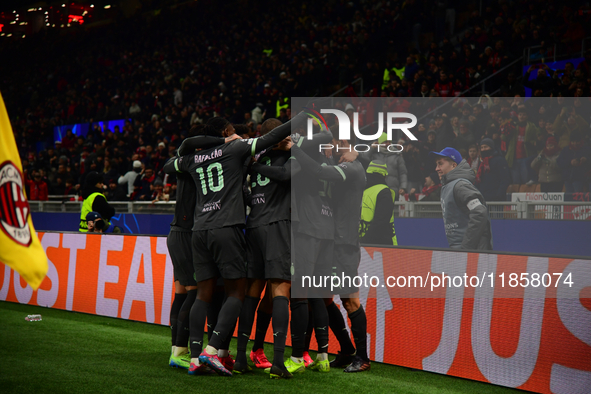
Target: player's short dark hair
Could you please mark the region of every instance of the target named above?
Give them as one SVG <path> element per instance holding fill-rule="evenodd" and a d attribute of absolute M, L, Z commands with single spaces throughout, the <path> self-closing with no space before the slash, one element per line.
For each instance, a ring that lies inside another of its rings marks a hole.
<path fill-rule="evenodd" d="M 220 117 L 214 117 L 207 121 L 206 126 L 203 130 L 203 135 L 216 136 L 222 136 L 222 131 L 231 123 L 224 118 Z"/>
<path fill-rule="evenodd" d="M 248 134 L 248 133 L 250 130 L 247 125 L 243 124 L 236 124 L 238 125 L 234 125 L 235 133 L 239 135 L 240 136 L 244 134 Z"/>
<path fill-rule="evenodd" d="M 188 137 L 198 136 L 199 135 L 203 135 L 202 133 L 204 129 L 206 126 L 203 124 L 199 124 L 192 126 L 190 130 L 189 129 Z"/>
<path fill-rule="evenodd" d="M 264 121 L 261 126 L 261 132 L 260 130 L 261 135 L 265 135 L 272 130 L 277 127 L 281 125 L 282 123 L 279 119 L 273 118 L 271 118 Z"/>

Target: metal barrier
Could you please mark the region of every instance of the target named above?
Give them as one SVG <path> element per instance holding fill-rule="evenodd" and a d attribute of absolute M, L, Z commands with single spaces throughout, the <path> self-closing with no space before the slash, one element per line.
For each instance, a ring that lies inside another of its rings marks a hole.
<path fill-rule="evenodd" d="M 487 202 L 491 219 L 524 219 L 547 220 L 591 220 L 591 202 L 546 202 L 542 204 L 530 201 L 508 202 Z M 406 218 L 442 218 L 441 202 L 422 202 L 398 201 L 395 210 L 395 217 Z M 166 214 L 174 214 L 175 202 L 110 202 L 117 213 Z M 28 201 L 32 212 L 81 212 L 82 202 L 34 201 Z"/>
<path fill-rule="evenodd" d="M 116 213 L 132 213 L 155 214 L 174 214 L 175 206 L 175 202 L 158 202 L 154 203 L 150 202 L 108 202 L 115 209 Z M 32 212 L 81 212 L 82 202 L 73 202 L 69 201 L 65 202 L 53 201 L 28 201 Z"/>
<path fill-rule="evenodd" d="M 489 214 L 491 219 L 514 219 L 547 220 L 591 220 L 591 202 L 547 202 L 543 204 L 529 201 L 509 202 L 504 202 L 486 202 L 489 209 Z M 395 217 L 412 218 L 442 218 L 441 202 L 409 202 L 405 201 L 398 203 L 398 208 L 395 212 Z"/>
<path fill-rule="evenodd" d="M 524 67 L 533 63 L 545 63 L 550 61 L 555 62 L 558 60 L 572 58 L 578 55 L 578 53 L 570 51 L 568 45 L 555 43 L 552 47 L 553 48 L 552 53 L 549 58 L 531 58 L 532 54 L 532 49 L 535 54 L 535 50 L 539 50 L 541 48 L 550 48 L 549 44 L 544 46 L 540 45 L 524 48 L 523 53 L 523 65 Z M 586 37 L 581 40 L 581 44 L 580 57 L 584 57 L 584 53 L 589 47 L 589 40 L 591 40 L 591 37 Z"/>

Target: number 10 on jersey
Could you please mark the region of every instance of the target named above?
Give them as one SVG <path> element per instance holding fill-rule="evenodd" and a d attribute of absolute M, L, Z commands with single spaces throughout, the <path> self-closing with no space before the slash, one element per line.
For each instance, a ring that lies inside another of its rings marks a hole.
<path fill-rule="evenodd" d="M 199 177 L 201 184 L 203 196 L 208 194 L 208 189 L 212 192 L 218 192 L 223 189 L 224 185 L 223 170 L 221 163 L 211 163 L 207 168 L 205 172 L 202 167 L 197 168 L 196 171 Z M 214 184 L 214 179 L 213 170 L 216 169 L 217 175 L 217 185 Z"/>

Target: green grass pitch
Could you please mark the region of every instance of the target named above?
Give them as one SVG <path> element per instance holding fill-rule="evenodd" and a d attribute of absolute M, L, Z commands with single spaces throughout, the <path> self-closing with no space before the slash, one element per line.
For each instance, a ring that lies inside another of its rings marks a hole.
<path fill-rule="evenodd" d="M 0 301 L 0 393 L 179 393 L 277 393 L 282 392 L 343 394 L 348 393 L 468 393 L 507 393 L 520 391 L 473 381 L 373 362 L 371 371 L 354 374 L 345 374 L 339 369 L 326 374 L 310 371 L 296 375 L 292 380 L 272 380 L 260 369 L 246 375 L 228 377 L 212 376 L 188 376 L 187 371 L 169 367 L 170 329 L 162 326 Z M 43 320 L 39 322 L 26 322 L 25 317 L 29 314 L 42 314 Z M 272 356 L 272 345 L 266 344 L 265 351 L 268 356 Z M 235 355 L 235 340 L 229 350 Z"/>

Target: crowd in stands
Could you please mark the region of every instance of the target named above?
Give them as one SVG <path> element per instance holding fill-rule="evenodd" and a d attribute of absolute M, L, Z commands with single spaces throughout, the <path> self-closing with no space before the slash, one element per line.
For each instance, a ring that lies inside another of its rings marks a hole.
<path fill-rule="evenodd" d="M 582 192 L 591 190 L 591 149 L 590 144 L 591 132 L 588 118 L 591 102 L 588 98 L 534 98 L 526 100 L 520 97 L 491 97 L 483 96 L 479 100 L 459 98 L 439 110 L 433 119 L 418 125 L 419 132 L 417 136 L 422 142 L 400 140 L 400 144 L 413 145 L 412 149 L 405 148 L 403 154 L 410 184 L 411 173 L 416 181 L 432 172 L 432 164 L 427 157 L 428 151 L 439 151 L 448 146 L 456 148 L 476 173 L 476 185 L 487 201 L 505 201 L 507 190 L 511 184 L 524 185 L 539 184 L 541 192 Z"/>
<path fill-rule="evenodd" d="M 174 201 L 175 180 L 166 178 L 160 170 L 184 138 L 214 115 L 227 117 L 245 137 L 257 136 L 261 123 L 268 118 L 290 119 L 289 98 L 329 94 L 362 76 L 366 95 L 403 100 L 408 97 L 454 97 L 521 56 L 524 47 L 541 45 L 535 59 L 548 58 L 556 44 L 575 54 L 589 31 L 591 14 L 580 1 L 486 1 L 481 14 L 476 7 L 466 13 L 450 3 L 421 0 L 378 2 L 341 0 L 329 3 L 260 1 L 254 4 L 205 1 L 175 9 L 163 8 L 158 16 L 136 16 L 111 25 L 61 34 L 51 30 L 17 42 L 5 41 L 0 49 L 4 59 L 11 59 L 0 77 L 0 90 L 7 105 L 26 176 L 28 198 L 44 200 L 50 195 L 74 195 L 84 187 L 85 174 L 92 170 L 103 173 L 109 201 Z M 452 145 L 462 152 L 477 174 L 481 190 L 491 190 L 486 199 L 505 199 L 500 185 L 540 181 L 545 190 L 581 191 L 589 186 L 589 128 L 581 110 L 591 91 L 591 53 L 576 67 L 568 64 L 564 70 L 550 70 L 546 65 L 532 67 L 522 80 L 518 67 L 494 86 L 497 98 L 482 98 L 476 106 L 461 99 L 439 111 L 414 131 L 422 137 L 403 153 L 409 184 L 398 187 L 405 193 L 433 192 L 439 182 L 426 160 L 426 152 Z M 128 119 L 122 129 L 102 130 L 97 126 L 84 138 L 68 132 L 59 143 L 54 140 L 54 126 L 112 119 Z M 578 97 L 572 105 L 538 108 L 516 96 L 524 96 L 524 86 L 540 97 Z M 449 15 L 453 14 L 464 31 L 455 46 L 449 38 Z M 426 38 L 434 38 L 430 46 L 420 42 Z M 537 77 L 529 82 L 529 74 L 535 72 Z"/>

